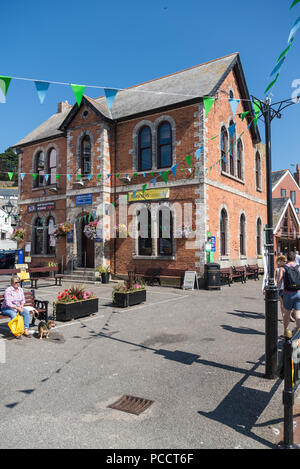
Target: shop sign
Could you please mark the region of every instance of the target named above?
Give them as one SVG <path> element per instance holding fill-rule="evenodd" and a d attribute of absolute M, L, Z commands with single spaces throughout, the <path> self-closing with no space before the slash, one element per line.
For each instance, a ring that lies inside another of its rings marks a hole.
<path fill-rule="evenodd" d="M 44 202 L 46 203 L 42 203 L 32 204 L 28 205 L 27 209 L 28 213 L 31 213 L 41 211 L 47 211 L 54 210 L 56 206 L 55 207 L 55 202 Z"/>
<path fill-rule="evenodd" d="M 76 196 L 75 199 L 75 205 L 78 206 L 85 205 L 89 205 L 93 203 L 93 193 L 90 193 L 86 194 L 81 194 Z"/>
<path fill-rule="evenodd" d="M 142 190 L 136 191 L 135 195 L 135 197 L 133 192 L 129 192 L 128 195 L 128 201 L 131 202 L 146 201 L 151 200 L 168 199 L 170 196 L 170 189 L 168 188 L 159 188 L 157 189 L 149 189 L 144 191 L 144 194 Z"/>

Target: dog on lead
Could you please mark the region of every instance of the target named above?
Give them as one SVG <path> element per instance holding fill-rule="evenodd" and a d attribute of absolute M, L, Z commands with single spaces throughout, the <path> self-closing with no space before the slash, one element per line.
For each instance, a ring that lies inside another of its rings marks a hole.
<path fill-rule="evenodd" d="M 41 340 L 45 335 L 48 340 L 48 338 L 50 333 L 50 329 L 56 326 L 55 322 L 50 320 L 48 322 L 42 321 L 41 320 L 38 326 L 38 333 Z"/>

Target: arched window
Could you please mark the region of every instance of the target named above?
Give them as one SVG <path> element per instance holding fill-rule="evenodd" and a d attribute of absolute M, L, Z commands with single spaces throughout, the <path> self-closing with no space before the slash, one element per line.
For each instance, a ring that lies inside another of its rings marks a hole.
<path fill-rule="evenodd" d="M 230 125 L 229 123 L 231 129 L 230 133 L 229 148 L 229 171 L 231 175 L 234 175 L 234 151 L 235 137 L 235 133 L 234 122 L 232 121 L 230 121 Z"/>
<path fill-rule="evenodd" d="M 81 142 L 80 155 L 80 165 L 81 173 L 82 175 L 86 175 L 91 173 L 91 144 L 90 137 L 87 135 L 82 138 Z"/>
<path fill-rule="evenodd" d="M 256 185 L 256 189 L 261 189 L 261 160 L 259 152 L 256 152 L 255 161 L 255 171 Z"/>
<path fill-rule="evenodd" d="M 169 123 L 165 121 L 160 124 L 158 128 L 158 136 L 157 140 L 158 144 L 158 168 L 164 168 L 172 166 L 172 136 L 171 127 Z"/>
<path fill-rule="evenodd" d="M 137 212 L 138 220 L 138 255 L 148 256 L 152 256 L 152 242 L 151 219 L 151 212 L 146 206 Z"/>
<path fill-rule="evenodd" d="M 46 253 L 49 254 L 55 254 L 55 250 L 56 242 L 54 234 L 55 230 L 55 221 L 53 217 L 51 216 L 50 216 L 47 221 L 47 228 L 46 237 L 47 241 L 46 246 Z"/>
<path fill-rule="evenodd" d="M 220 252 L 221 256 L 225 256 L 227 253 L 227 234 L 228 222 L 228 218 L 226 210 L 223 208 L 220 215 Z"/>
<path fill-rule="evenodd" d="M 173 253 L 173 218 L 171 210 L 167 207 L 164 207 L 159 210 L 158 222 L 159 220 L 159 227 L 158 232 L 159 236 L 158 241 L 158 254 L 161 256 L 171 256 Z"/>
<path fill-rule="evenodd" d="M 152 168 L 152 144 L 151 131 L 148 126 L 144 126 L 139 132 L 138 143 L 138 167 L 139 171 L 148 170 Z"/>
<path fill-rule="evenodd" d="M 228 134 L 226 128 L 223 126 L 221 130 L 221 149 L 222 171 L 226 172 L 226 163 L 228 148 Z"/>
<path fill-rule="evenodd" d="M 56 150 L 53 148 L 49 150 L 48 157 L 48 172 L 49 176 L 48 180 L 48 184 L 56 184 L 56 173 L 57 159 Z"/>
<path fill-rule="evenodd" d="M 40 187 L 44 185 L 45 164 L 45 156 L 43 151 L 41 151 L 36 155 L 35 164 L 35 172 L 37 176 L 34 180 L 34 187 Z"/>
<path fill-rule="evenodd" d="M 32 250 L 34 254 L 43 254 L 43 222 L 42 220 L 39 216 L 35 221 L 33 229 L 34 229 L 33 236 L 33 243 Z"/>
<path fill-rule="evenodd" d="M 241 140 L 239 138 L 237 145 L 237 177 L 240 179 L 242 179 L 242 168 L 243 152 L 243 148 Z"/>
<path fill-rule="evenodd" d="M 246 235 L 245 237 L 246 231 L 246 221 L 245 216 L 243 213 L 240 217 L 240 255 L 245 256 L 246 254 Z"/>
<path fill-rule="evenodd" d="M 258 218 L 257 221 L 256 232 L 257 232 L 256 236 L 257 242 L 257 255 L 262 255 L 262 222 L 260 218 Z"/>

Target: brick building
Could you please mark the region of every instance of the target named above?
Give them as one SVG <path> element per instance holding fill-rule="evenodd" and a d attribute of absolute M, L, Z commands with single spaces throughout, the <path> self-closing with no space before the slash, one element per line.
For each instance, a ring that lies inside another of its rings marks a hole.
<path fill-rule="evenodd" d="M 55 258 L 67 268 L 75 261 L 77 266 L 93 267 L 109 263 L 113 273 L 123 275 L 137 267 L 162 267 L 195 270 L 203 274 L 206 261 L 206 245 L 208 232 L 215 242 L 214 260 L 225 266 L 261 263 L 264 224 L 266 220 L 265 161 L 264 148 L 250 112 L 243 120 L 238 115 L 252 109 L 239 54 L 234 54 L 118 92 L 110 111 L 104 97 L 94 99 L 84 96 L 80 106 L 60 102 L 58 112 L 14 146 L 19 152 L 20 195 L 19 200 L 22 222 L 32 246 L 32 259 L 34 264 L 44 264 Z M 56 240 L 53 234 L 55 226 L 66 221 L 74 227 L 67 237 Z M 97 237 L 92 240 L 85 236 L 83 227 L 93 220 L 97 220 Z M 114 237 L 116 224 L 125 224 L 131 236 Z M 213 96 L 215 100 L 208 114 L 205 111 L 204 96 Z M 229 99 L 239 99 L 237 111 L 234 116 Z M 182 239 L 182 224 L 185 229 L 193 232 L 190 239 Z"/>
<path fill-rule="evenodd" d="M 300 251 L 300 231 L 299 227 L 300 223 L 299 217 L 300 201 L 300 174 L 299 165 L 297 164 L 296 171 L 293 175 L 288 169 L 276 171 L 272 173 L 272 191 L 273 213 L 274 243 L 274 248 L 277 255 L 279 252 L 286 253 L 292 250 Z"/>

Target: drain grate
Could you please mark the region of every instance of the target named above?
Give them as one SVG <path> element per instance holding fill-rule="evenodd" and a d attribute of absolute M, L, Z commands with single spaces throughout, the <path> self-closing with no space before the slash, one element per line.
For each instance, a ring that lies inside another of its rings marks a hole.
<path fill-rule="evenodd" d="M 112 404 L 108 406 L 110 408 L 119 410 L 124 412 L 131 413 L 137 415 L 141 414 L 143 412 L 152 405 L 154 401 L 152 401 L 148 399 L 127 395 L 123 395 L 119 400 Z"/>

